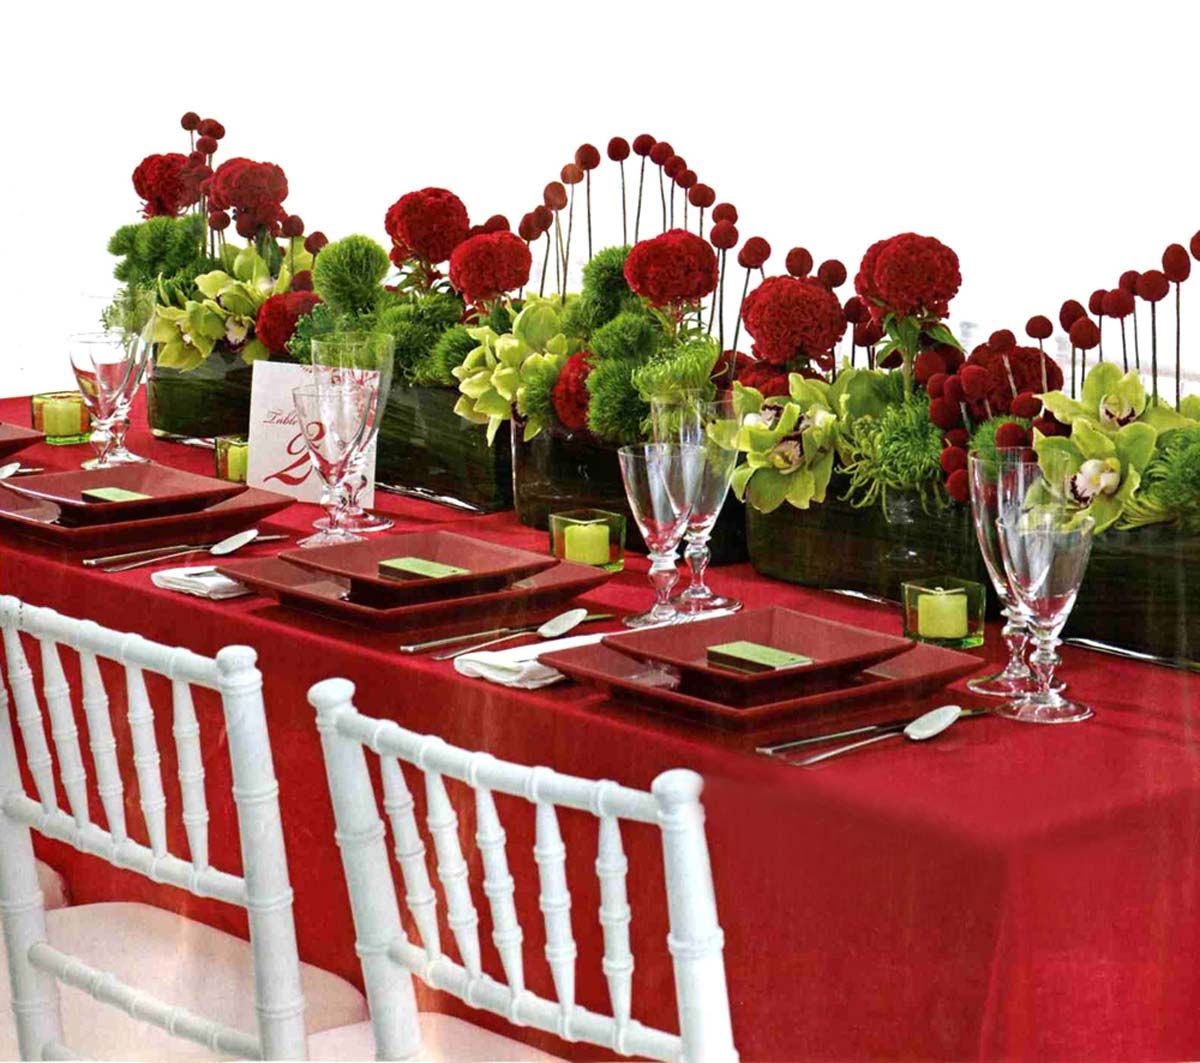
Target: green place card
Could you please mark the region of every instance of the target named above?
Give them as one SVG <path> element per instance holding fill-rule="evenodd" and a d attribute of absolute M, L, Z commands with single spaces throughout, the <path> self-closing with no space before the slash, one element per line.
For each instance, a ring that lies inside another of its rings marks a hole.
<path fill-rule="evenodd" d="M 765 645 L 743 640 L 707 647 L 707 660 L 711 663 L 746 671 L 759 672 L 770 671 L 811 664 L 812 658 Z"/>
<path fill-rule="evenodd" d="M 384 560 L 379 563 L 379 572 L 381 576 L 394 578 L 417 577 L 438 579 L 451 576 L 467 574 L 470 570 L 417 557 L 406 556 Z"/>
<path fill-rule="evenodd" d="M 85 502 L 124 502 L 149 499 L 153 496 L 117 487 L 98 487 L 81 490 L 81 496 Z"/>

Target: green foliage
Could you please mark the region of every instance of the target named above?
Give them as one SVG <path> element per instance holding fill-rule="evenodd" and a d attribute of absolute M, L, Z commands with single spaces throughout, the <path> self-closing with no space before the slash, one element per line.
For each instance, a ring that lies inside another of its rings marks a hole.
<path fill-rule="evenodd" d="M 624 310 L 641 308 L 641 303 L 629 288 L 624 276 L 624 265 L 630 249 L 623 245 L 600 250 L 583 269 L 583 289 L 579 298 L 569 305 L 564 316 L 564 328 L 568 335 L 586 339 Z"/>
<path fill-rule="evenodd" d="M 389 261 L 386 251 L 375 241 L 365 235 L 352 235 L 327 245 L 318 255 L 313 271 L 314 290 L 335 312 L 359 315 L 364 315 L 374 310 L 383 293 L 382 282 L 388 271 Z"/>
<path fill-rule="evenodd" d="M 300 317 L 288 345 L 288 352 L 301 364 L 311 364 L 311 343 L 313 339 L 319 339 L 332 335 L 344 327 L 345 321 L 327 303 L 317 303 L 310 314 Z"/>
<path fill-rule="evenodd" d="M 1174 522 L 1193 533 L 1200 532 L 1200 426 L 1169 431 L 1159 439 L 1157 450 L 1144 470 L 1139 491 L 1127 507 L 1121 527 L 1130 527 L 1159 522 Z"/>
<path fill-rule="evenodd" d="M 627 359 L 617 358 L 597 359 L 586 383 L 589 392 L 588 425 L 593 433 L 606 441 L 623 444 L 636 441 L 641 437 L 643 423 L 649 415 L 649 404 L 641 397 L 633 380 L 635 363 Z"/>
<path fill-rule="evenodd" d="M 150 321 L 155 309 L 157 294 L 154 289 L 124 287 L 118 290 L 113 300 L 101 313 L 101 323 L 106 331 L 118 331 L 128 334 L 140 333 Z"/>
<path fill-rule="evenodd" d="M 716 386 L 710 378 L 720 355 L 719 346 L 715 339 L 706 336 L 688 340 L 655 356 L 633 371 L 632 380 L 642 399 L 648 402 L 655 400 L 668 400 L 678 397 L 684 392 L 703 392 L 707 398 L 715 398 Z"/>
<path fill-rule="evenodd" d="M 395 342 L 394 374 L 396 379 L 413 380 L 418 367 L 429 358 L 441 337 L 446 331 L 459 323 L 463 312 L 463 303 L 452 293 L 436 291 L 418 298 L 406 300 L 383 299 L 373 322 L 374 330 L 393 335 Z"/>
<path fill-rule="evenodd" d="M 995 436 L 998 429 L 1003 425 L 1009 423 L 1016 423 L 1028 429 L 1032 423 L 1029 419 L 1005 415 L 991 418 L 979 423 L 972 434 L 968 446 L 969 451 L 977 452 L 983 457 L 991 461 L 996 461 L 996 447 Z"/>
<path fill-rule="evenodd" d="M 851 480 L 844 498 L 859 508 L 883 501 L 888 491 L 918 491 L 924 508 L 939 507 L 945 502 L 940 487 L 942 472 L 940 463 L 942 431 L 929 419 L 929 399 L 923 394 L 919 393 L 898 404 L 887 406 L 879 416 L 861 417 L 848 425 L 840 447 L 843 468 Z"/>
<path fill-rule="evenodd" d="M 488 314 L 481 320 L 481 324 L 487 325 L 499 334 L 511 331 L 513 326 L 514 314 L 512 309 L 502 300 L 495 300 Z M 462 306 L 460 300 L 457 305 Z M 520 309 L 519 305 L 516 309 Z"/>
<path fill-rule="evenodd" d="M 561 367 L 557 362 L 546 360 L 530 364 L 524 373 L 522 381 L 521 406 L 522 415 L 528 419 L 544 424 L 549 423 L 554 419 L 553 390 L 557 382 Z"/>
<path fill-rule="evenodd" d="M 151 218 L 141 223 L 122 226 L 109 240 L 108 251 L 121 259 L 114 268 L 114 276 L 129 288 L 150 288 L 156 284 L 160 276 L 169 284 L 189 286 L 194 277 L 212 265 L 203 252 L 204 219 L 195 213 L 179 218 L 163 216 Z"/>
<path fill-rule="evenodd" d="M 411 377 L 413 383 L 420 386 L 435 386 L 456 387 L 458 383 L 453 374 L 453 369 L 460 365 L 466 357 L 477 345 L 477 341 L 471 337 L 466 327 L 459 324 L 442 332 L 431 350 L 419 361 L 413 365 Z"/>
<path fill-rule="evenodd" d="M 657 320 L 645 311 L 627 310 L 620 313 L 594 333 L 591 339 L 590 348 L 597 357 L 597 361 L 620 360 L 635 362 L 648 362 L 666 343 L 668 338 Z"/>

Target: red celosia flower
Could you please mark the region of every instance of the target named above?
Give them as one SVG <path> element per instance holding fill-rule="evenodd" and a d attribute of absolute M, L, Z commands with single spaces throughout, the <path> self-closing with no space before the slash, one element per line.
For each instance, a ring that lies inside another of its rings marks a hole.
<path fill-rule="evenodd" d="M 1163 272 L 1156 270 L 1149 270 L 1140 275 L 1137 286 L 1137 295 L 1144 300 L 1150 302 L 1157 302 L 1166 296 L 1169 291 L 1169 281 Z"/>
<path fill-rule="evenodd" d="M 993 331 L 988 340 L 988 347 L 996 353 L 1001 354 L 1006 352 L 1015 347 L 1015 337 L 1011 330 L 1005 329 Z"/>
<path fill-rule="evenodd" d="M 1062 304 L 1059 314 L 1059 322 L 1064 331 L 1069 332 L 1075 322 L 1086 315 L 1086 311 L 1082 304 L 1075 300 L 1067 300 Z"/>
<path fill-rule="evenodd" d="M 1132 314 L 1135 308 L 1134 295 L 1120 287 L 1106 293 L 1104 300 L 1104 314 L 1109 317 L 1120 319 Z"/>
<path fill-rule="evenodd" d="M 1180 283 L 1190 276 L 1190 260 L 1187 249 L 1179 244 L 1171 244 L 1163 252 L 1162 259 L 1163 271 L 1168 280 L 1174 283 Z"/>
<path fill-rule="evenodd" d="M 292 214 L 286 217 L 283 222 L 281 227 L 282 235 L 289 238 L 301 236 L 304 232 L 304 224 L 300 216 Z"/>
<path fill-rule="evenodd" d="M 462 242 L 454 250 L 450 259 L 450 282 L 467 302 L 478 305 L 505 292 L 522 287 L 528 281 L 531 267 L 531 254 L 528 246 L 522 239 L 508 231 L 498 231 L 478 235 Z"/>
<path fill-rule="evenodd" d="M 271 235 L 277 235 L 285 215 L 281 204 L 288 194 L 288 185 L 285 173 L 279 166 L 268 162 L 257 162 L 240 157 L 229 159 L 216 169 L 208 183 L 208 191 L 211 207 L 218 209 L 233 210 L 238 223 L 239 234 L 251 228 L 251 235 L 264 227 Z"/>
<path fill-rule="evenodd" d="M 829 288 L 838 288 L 847 280 L 847 270 L 843 263 L 835 259 L 830 259 L 822 263 L 818 269 L 817 276 Z"/>
<path fill-rule="evenodd" d="M 589 143 L 585 143 L 578 148 L 575 154 L 575 163 L 585 172 L 596 168 L 601 163 L 601 157 L 597 148 Z"/>
<path fill-rule="evenodd" d="M 963 469 L 959 469 L 949 475 L 945 483 L 946 492 L 952 500 L 961 503 L 966 503 L 969 498 L 970 485 L 967 472 Z"/>
<path fill-rule="evenodd" d="M 566 185 L 573 185 L 582 182 L 584 178 L 584 171 L 581 167 L 574 163 L 568 163 L 563 166 L 560 173 L 561 181 Z"/>
<path fill-rule="evenodd" d="M 307 236 L 304 243 L 305 250 L 314 255 L 318 254 L 329 242 L 324 233 L 320 231 L 315 231 Z"/>
<path fill-rule="evenodd" d="M 814 278 L 798 278 L 781 276 L 768 278 L 747 296 L 742 308 L 742 318 L 753 340 L 756 357 L 777 366 L 787 366 L 797 359 L 807 359 L 820 364 L 829 361 L 829 352 L 845 332 L 846 319 L 836 295 Z"/>
<path fill-rule="evenodd" d="M 1095 322 L 1086 316 L 1078 319 L 1071 326 L 1069 334 L 1072 345 L 1083 350 L 1089 350 L 1095 348 L 1100 342 L 1100 331 Z"/>
<path fill-rule="evenodd" d="M 710 231 L 709 238 L 714 247 L 723 250 L 729 250 L 736 246 L 739 238 L 738 230 L 732 223 L 726 220 L 722 220 L 715 223 Z"/>
<path fill-rule="evenodd" d="M 566 189 L 561 182 L 554 181 L 547 184 L 544 189 L 543 196 L 544 205 L 548 208 L 555 211 L 563 209 L 567 206 L 568 200 Z"/>
<path fill-rule="evenodd" d="M 188 156 L 178 153 L 147 155 L 133 172 L 132 179 L 135 191 L 144 200 L 143 215 L 149 217 L 162 215 L 177 216 L 200 199 L 199 182 L 190 177 Z"/>
<path fill-rule="evenodd" d="M 661 141 L 663 142 L 657 142 L 649 149 L 649 156 L 652 162 L 662 167 L 670 157 L 674 156 L 674 151 L 669 142 Z"/>
<path fill-rule="evenodd" d="M 632 146 L 633 152 L 638 155 L 644 157 L 650 154 L 656 142 L 654 137 L 647 133 L 643 133 L 635 137 Z"/>
<path fill-rule="evenodd" d="M 626 260 L 623 273 L 630 288 L 656 306 L 697 302 L 712 292 L 716 286 L 718 275 L 716 255 L 707 241 L 685 230 L 673 229 L 651 239 L 640 242 L 633 247 Z"/>
<path fill-rule="evenodd" d="M 469 221 L 465 204 L 453 193 L 444 189 L 432 187 L 406 193 L 387 210 L 384 227 L 394 242 L 410 250 L 414 256 L 432 264 L 447 260 L 455 248 L 466 238 L 469 228 Z"/>
<path fill-rule="evenodd" d="M 771 250 L 769 243 L 763 238 L 755 236 L 748 239 L 739 252 L 737 260 L 739 265 L 744 268 L 751 269 L 761 268 L 770 256 Z"/>
<path fill-rule="evenodd" d="M 738 370 L 737 379 L 743 386 L 755 388 L 765 397 L 789 395 L 789 374 L 787 370 L 763 361 L 749 361 L 746 365 Z"/>
<path fill-rule="evenodd" d="M 607 146 L 607 154 L 611 161 L 621 162 L 630 156 L 630 144 L 625 138 L 617 136 L 610 139 Z"/>
<path fill-rule="evenodd" d="M 563 366 L 552 390 L 551 396 L 555 411 L 561 423 L 571 430 L 581 430 L 587 427 L 589 394 L 585 383 L 592 369 L 590 361 L 591 352 L 581 351 L 571 356 Z"/>
<path fill-rule="evenodd" d="M 1137 285 L 1140 274 L 1134 270 L 1127 270 L 1120 275 L 1118 287 L 1132 295 L 1136 293 Z"/>
<path fill-rule="evenodd" d="M 191 132 L 197 130 L 201 120 L 199 115 L 193 111 L 189 111 L 184 114 L 181 119 L 181 125 L 184 130 Z"/>
<path fill-rule="evenodd" d="M 813 266 L 813 258 L 810 252 L 802 247 L 793 247 L 787 254 L 785 261 L 786 271 L 792 276 L 798 278 L 806 277 L 811 271 Z"/>
<path fill-rule="evenodd" d="M 871 246 L 864 257 L 856 281 L 858 293 L 869 301 L 901 316 L 911 316 L 922 312 L 940 317 L 947 313 L 949 302 L 957 292 L 962 280 L 957 256 L 951 249 L 934 238 L 911 233 L 903 233 Z"/>
<path fill-rule="evenodd" d="M 712 217 L 714 222 L 728 221 L 732 224 L 736 223 L 738 219 L 738 213 L 734 205 L 727 203 L 719 203 L 713 210 Z"/>
<path fill-rule="evenodd" d="M 272 354 L 282 354 L 286 352 L 288 341 L 292 338 L 298 319 L 312 312 L 313 307 L 322 300 L 311 291 L 291 291 L 270 296 L 259 308 L 255 325 L 256 336 Z"/>
<path fill-rule="evenodd" d="M 715 191 L 705 183 L 695 183 L 688 191 L 688 200 L 691 205 L 698 208 L 707 208 L 712 206 L 715 201 Z"/>
<path fill-rule="evenodd" d="M 1053 325 L 1049 318 L 1043 315 L 1035 315 L 1028 320 L 1026 324 L 1026 333 L 1030 338 L 1042 340 L 1049 338 L 1053 333 Z"/>

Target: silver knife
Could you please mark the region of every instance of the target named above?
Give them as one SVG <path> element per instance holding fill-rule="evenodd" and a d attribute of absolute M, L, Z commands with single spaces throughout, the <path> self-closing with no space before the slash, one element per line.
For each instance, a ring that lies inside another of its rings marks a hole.
<path fill-rule="evenodd" d="M 872 724 L 808 737 L 770 745 L 756 747 L 755 751 L 761 755 L 775 756 L 782 752 L 802 747 L 856 736 L 898 732 L 918 717 L 911 717 L 877 724 Z M 960 719 L 987 714 L 987 710 L 981 708 L 963 710 Z"/>
<path fill-rule="evenodd" d="M 83 559 L 81 563 L 84 567 L 92 568 L 145 558 L 153 558 L 177 552 L 199 552 L 210 548 L 224 539 L 218 539 L 200 544 L 178 544 L 149 548 L 117 554 Z M 256 536 L 253 543 L 266 543 L 286 540 L 290 536 L 278 534 Z"/>
<path fill-rule="evenodd" d="M 447 495 L 442 495 L 427 488 L 415 487 L 377 482 L 376 488 L 384 492 L 413 498 L 476 514 L 483 514 L 487 512 L 484 508 Z"/>

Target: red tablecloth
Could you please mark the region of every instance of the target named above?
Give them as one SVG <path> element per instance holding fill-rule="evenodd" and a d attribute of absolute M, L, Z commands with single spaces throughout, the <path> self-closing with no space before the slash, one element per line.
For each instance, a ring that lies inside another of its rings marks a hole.
<path fill-rule="evenodd" d="M 6 535 L 0 537 L 0 589 L 30 601 L 210 654 L 230 642 L 252 644 L 261 655 L 303 958 L 357 979 L 349 917 L 307 687 L 321 677 L 344 675 L 358 684 L 360 709 L 498 756 L 645 787 L 664 768 L 691 766 L 709 779 L 705 797 L 736 1037 L 743 1059 L 1168 1059 L 1200 1057 L 1200 777 L 1196 738 L 1200 680 L 1186 673 L 1067 649 L 1062 666 L 1074 696 L 1094 704 L 1098 715 L 1082 726 L 1025 727 L 995 718 L 969 721 L 922 748 L 892 742 L 810 771 L 758 757 L 738 739 L 627 708 L 571 683 L 523 693 L 457 677 L 449 664 L 396 654 L 397 637 L 321 621 L 255 597 L 213 604 L 153 588 L 146 568 L 112 577 L 81 569 L 76 558 Z M 656 837 L 649 831 L 630 840 L 637 1017 L 669 1026 L 672 994 Z M 76 901 L 143 899 L 245 933 L 238 913 L 100 864 L 59 846 L 43 843 L 39 851 L 66 873 Z M 594 823 L 565 818 L 582 1003 L 607 1008 L 599 964 Z M 897 630 L 897 611 L 764 580 L 743 564 L 714 571 L 713 584 L 755 606 L 780 603 L 884 630 Z M 531 988 L 549 994 L 531 858 L 532 826 L 510 805 L 503 808 L 527 938 Z M 215 864 L 237 869 L 226 768 L 218 707 L 200 701 Z M 511 513 L 475 519 L 427 504 L 380 496 L 402 529 L 452 522 L 480 536 L 544 549 L 543 534 L 518 527 Z M 637 560 L 585 603 L 628 610 L 645 604 L 644 561 Z M 168 464 L 205 472 L 211 455 L 132 433 L 131 446 Z M 70 468 L 84 452 L 41 446 L 21 455 L 29 463 Z M 159 735 L 169 802 L 179 809 L 168 720 Z M 272 522 L 296 533 L 311 525 L 314 507 L 295 505 Z M 0 419 L 28 424 L 25 400 L 0 401 Z M 477 894 L 486 953 L 491 949 L 485 901 Z M 458 796 L 464 835 L 473 828 L 469 806 Z M 453 1008 L 453 1002 L 425 993 L 424 1007 Z M 130 822 L 140 822 L 130 786 Z M 186 853 L 178 823 L 172 841 Z"/>

